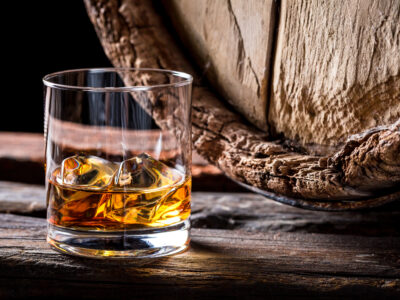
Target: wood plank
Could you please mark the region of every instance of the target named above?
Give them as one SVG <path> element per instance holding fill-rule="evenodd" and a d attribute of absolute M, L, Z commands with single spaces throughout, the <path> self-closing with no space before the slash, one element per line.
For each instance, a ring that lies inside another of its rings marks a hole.
<path fill-rule="evenodd" d="M 400 143 L 400 120 L 388 126 L 380 126 L 350 137 L 342 150 L 330 157 L 321 157 L 306 154 L 299 145 L 288 139 L 271 140 L 272 136 L 262 133 L 243 120 L 240 115 L 224 104 L 219 96 L 206 87 L 206 83 L 201 81 L 179 46 L 163 15 L 163 9 L 151 1 L 127 0 L 84 0 L 87 12 L 107 55 L 114 65 L 120 67 L 133 67 L 148 66 L 160 68 L 183 70 L 194 75 L 192 103 L 192 129 L 193 145 L 197 152 L 236 181 L 253 187 L 262 192 L 273 194 L 284 201 L 304 205 L 303 199 L 312 200 L 306 205 L 316 208 L 329 208 L 332 202 L 333 209 L 354 209 L 354 202 L 347 200 L 358 199 L 356 207 L 369 207 L 390 201 L 397 196 L 395 192 L 388 196 L 380 197 L 381 193 L 386 193 L 381 188 L 390 186 L 397 187 L 399 181 L 400 156 L 397 155 Z M 168 124 L 163 121 L 163 107 L 154 102 L 150 109 L 146 101 L 139 101 L 148 111 L 161 127 L 168 128 Z M 127 74 L 124 79 L 128 84 L 148 82 L 150 73 L 134 79 Z M 369 196 L 378 197 L 364 203 L 362 199 Z M 359 182 L 368 182 L 360 187 Z"/>
<path fill-rule="evenodd" d="M 192 212 L 191 221 L 194 228 L 241 230 L 256 232 L 288 232 L 313 233 L 370 236 L 385 236 L 400 237 L 400 201 L 370 211 L 342 212 L 318 212 L 282 205 L 260 195 L 248 193 L 226 193 L 204 192 L 193 192 L 192 197 Z M 45 192 L 44 187 L 40 186 L 6 182 L 0 182 L 0 213 L 9 213 L 45 217 L 46 215 Z"/>
<path fill-rule="evenodd" d="M 87 299 L 108 297 L 121 295 L 125 297 L 150 297 L 173 298 L 185 296 L 201 297 L 212 293 L 212 297 L 264 297 L 269 295 L 290 296 L 322 296 L 331 297 L 355 295 L 359 296 L 392 297 L 400 294 L 400 263 L 398 259 L 400 240 L 387 237 L 365 237 L 345 235 L 286 233 L 251 233 L 243 231 L 192 229 L 192 246 L 190 250 L 182 254 L 152 261 L 96 261 L 62 255 L 51 250 L 45 242 L 46 223 L 44 219 L 12 215 L 0 214 L 0 285 L 3 297 L 32 295 L 39 296 L 60 294 L 64 297 L 79 296 Z"/>
<path fill-rule="evenodd" d="M 192 226 L 196 228 L 211 228 L 220 229 L 243 230 L 254 232 L 290 232 L 369 236 L 387 236 L 400 237 L 400 200 L 375 209 L 343 212 L 327 212 L 306 210 L 278 203 L 260 195 L 248 193 L 211 193 L 199 192 L 193 194 L 192 219 Z"/>
<path fill-rule="evenodd" d="M 363 0 L 299 1 L 281 0 L 279 29 L 273 75 L 273 91 L 269 107 L 269 121 L 271 127 L 288 138 L 299 141 L 309 152 L 322 153 L 331 153 L 341 147 L 349 135 L 359 133 L 373 127 L 392 124 L 400 118 L 400 2 L 396 0 Z"/>
<path fill-rule="evenodd" d="M 37 216 L 46 217 L 46 196 L 44 186 L 18 183 L 10 182 L 0 181 L 0 213 L 14 213 L 33 216 Z"/>
<path fill-rule="evenodd" d="M 0 132 L 0 180 L 7 181 L 12 181 L 35 184 L 44 184 L 44 139 L 42 134 L 32 133 Z M 246 190 L 228 178 L 217 168 L 211 165 L 194 151 L 192 159 L 193 190 L 224 191 L 238 192 Z M 79 145 L 82 141 L 81 137 L 83 133 L 88 130 L 87 126 L 82 128 L 74 128 L 74 134 L 66 136 L 64 134 L 64 142 L 71 145 Z"/>
<path fill-rule="evenodd" d="M 44 138 L 42 134 L 34 133 L 4 132 L 0 132 L 0 180 L 17 181 L 28 183 L 39 184 L 44 182 Z"/>
<path fill-rule="evenodd" d="M 276 9 L 274 0 L 222 0 L 218 1 L 200 0 L 193 1 L 189 0 L 164 0 L 164 9 L 168 12 L 176 30 L 186 45 L 190 54 L 195 56 L 196 61 L 202 73 L 206 75 L 211 85 L 221 93 L 225 99 L 229 102 L 251 122 L 263 130 L 267 132 L 267 96 L 272 49 L 272 45 L 275 28 L 275 19 Z"/>

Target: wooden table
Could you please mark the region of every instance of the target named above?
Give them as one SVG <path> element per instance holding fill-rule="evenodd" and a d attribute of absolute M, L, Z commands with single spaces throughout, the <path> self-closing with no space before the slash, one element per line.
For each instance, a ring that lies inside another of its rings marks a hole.
<path fill-rule="evenodd" d="M 334 213 L 308 211 L 279 204 L 258 195 L 246 193 L 193 192 L 192 239 L 190 251 L 175 256 L 149 261 L 105 261 L 77 258 L 60 254 L 50 249 L 45 240 L 46 230 L 44 194 L 44 187 L 0 181 L 0 298 L 51 297 L 75 299 L 148 298 L 219 298 L 315 297 L 324 298 L 348 297 L 367 298 L 400 297 L 400 204 L 395 203 L 370 211 Z"/>

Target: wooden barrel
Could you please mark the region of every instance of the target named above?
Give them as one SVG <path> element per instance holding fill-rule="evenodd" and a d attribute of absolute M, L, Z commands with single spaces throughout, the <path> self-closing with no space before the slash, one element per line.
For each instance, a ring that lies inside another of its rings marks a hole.
<path fill-rule="evenodd" d="M 197 152 L 219 168 L 229 177 L 251 189 L 285 203 L 308 208 L 331 210 L 371 207 L 400 198 L 400 2 L 394 0 L 338 1 L 317 1 L 229 0 L 213 1 L 167 0 L 160 2 L 129 0 L 115 1 L 85 0 L 87 11 L 107 55 L 115 66 L 160 68 L 181 70 L 194 74 L 193 103 L 193 144 Z M 160 110 L 154 101 L 152 109 L 147 109 L 156 121 Z M 134 79 L 136 84 L 148 81 L 147 77 Z M 124 78 L 129 84 L 133 78 Z"/>

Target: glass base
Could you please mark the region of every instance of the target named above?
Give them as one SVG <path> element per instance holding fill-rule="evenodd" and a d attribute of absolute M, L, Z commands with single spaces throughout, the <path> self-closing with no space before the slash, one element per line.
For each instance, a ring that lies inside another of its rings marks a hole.
<path fill-rule="evenodd" d="M 88 231 L 72 230 L 48 224 L 48 229 L 47 242 L 56 250 L 63 253 L 72 255 L 92 258 L 109 259 L 152 258 L 161 257 L 178 253 L 183 251 L 188 247 L 190 239 L 190 223 L 188 219 L 183 222 L 163 228 L 130 231 L 108 232 Z"/>

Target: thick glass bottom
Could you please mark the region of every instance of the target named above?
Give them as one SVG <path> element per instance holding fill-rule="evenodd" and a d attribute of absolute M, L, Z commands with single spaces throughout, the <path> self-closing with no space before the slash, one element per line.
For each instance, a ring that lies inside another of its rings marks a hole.
<path fill-rule="evenodd" d="M 119 259 L 152 258 L 161 257 L 178 253 L 183 251 L 188 247 L 190 239 L 190 223 L 188 219 L 181 223 L 162 228 L 128 231 L 109 232 L 89 231 L 72 230 L 48 224 L 48 229 L 47 242 L 56 250 L 63 253 L 72 255 L 92 258 L 109 259 Z"/>

